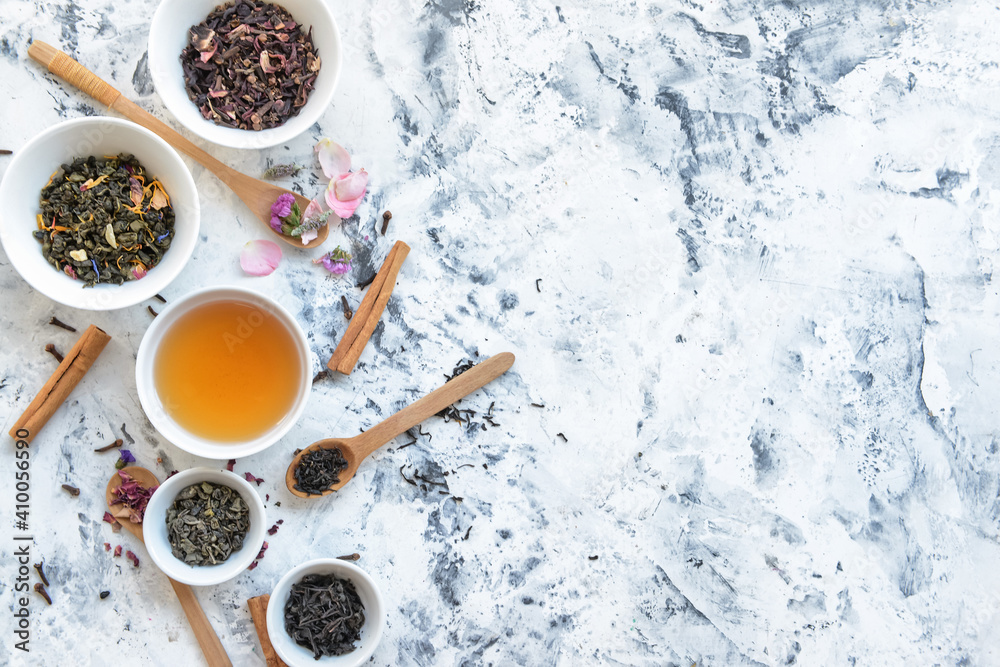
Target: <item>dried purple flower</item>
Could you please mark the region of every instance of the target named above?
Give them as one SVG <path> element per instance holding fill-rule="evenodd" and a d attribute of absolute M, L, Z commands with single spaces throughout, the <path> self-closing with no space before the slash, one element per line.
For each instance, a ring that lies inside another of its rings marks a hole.
<path fill-rule="evenodd" d="M 125 449 L 120 449 L 120 458 L 116 463 L 116 467 L 119 471 L 128 465 L 128 464 L 137 462 L 135 458 L 129 450 Z"/>
<path fill-rule="evenodd" d="M 276 164 L 264 171 L 263 176 L 266 179 L 273 179 L 291 177 L 295 176 L 304 167 L 296 164 Z"/>
<path fill-rule="evenodd" d="M 290 215 L 292 211 L 292 206 L 295 202 L 294 196 L 288 193 L 282 193 L 271 207 L 272 216 L 275 216 L 279 218 L 284 218 Z"/>
<path fill-rule="evenodd" d="M 328 253 L 317 260 L 313 260 L 314 263 L 322 264 L 327 270 L 336 275 L 343 275 L 347 273 L 351 270 L 352 266 L 351 261 L 353 257 L 338 245 L 336 249 Z"/>

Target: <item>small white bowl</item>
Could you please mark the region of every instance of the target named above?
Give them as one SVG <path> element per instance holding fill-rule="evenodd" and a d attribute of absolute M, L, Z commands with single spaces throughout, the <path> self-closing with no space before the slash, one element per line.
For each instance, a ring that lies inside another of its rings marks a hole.
<path fill-rule="evenodd" d="M 177 581 L 194 586 L 205 586 L 218 584 L 233 578 L 245 570 L 253 561 L 263 545 L 266 529 L 265 508 L 257 492 L 249 482 L 232 472 L 205 468 L 195 468 L 181 472 L 166 480 L 152 495 L 147 505 L 143 520 L 143 537 L 147 551 L 154 562 L 167 576 Z M 225 561 L 215 565 L 193 566 L 173 556 L 167 533 L 166 514 L 178 494 L 189 486 L 206 481 L 227 486 L 238 492 L 250 509 L 250 526 L 241 549 L 235 552 Z"/>
<path fill-rule="evenodd" d="M 180 274 L 192 254 L 198 239 L 200 223 L 200 207 L 197 189 L 189 171 L 174 149 L 151 132 L 129 121 L 104 117 L 86 117 L 62 122 L 42 132 L 16 153 L 7 168 L 0 189 L 0 240 L 11 264 L 32 287 L 58 303 L 85 310 L 114 310 L 138 304 L 160 292 Z M 175 211 L 175 235 L 161 262 L 151 269 L 144 278 L 119 285 L 97 285 L 91 288 L 52 267 L 43 256 L 41 245 L 34 237 L 41 190 L 61 165 L 79 157 L 114 155 L 132 153 L 147 170 L 161 181 Z"/>
<path fill-rule="evenodd" d="M 358 667 L 372 656 L 381 638 L 385 624 L 385 606 L 377 584 L 366 572 L 354 564 L 334 558 L 322 558 L 308 561 L 292 569 L 281 578 L 271 593 L 266 615 L 266 622 L 269 639 L 281 659 L 291 667 L 307 667 L 311 665 L 322 667 Z M 284 609 L 289 597 L 291 586 L 310 574 L 334 575 L 352 582 L 364 606 L 365 619 L 355 651 L 339 656 L 324 656 L 316 661 L 311 650 L 297 644 L 285 630 Z"/>
<path fill-rule="evenodd" d="M 237 287 L 211 287 L 193 292 L 167 305 L 148 327 L 139 346 L 135 370 L 138 397 L 145 413 L 158 432 L 171 443 L 183 450 L 201 457 L 224 460 L 244 457 L 261 451 L 275 443 L 290 430 L 306 408 L 311 387 L 310 367 L 310 350 L 306 336 L 291 314 L 275 301 L 255 291 Z M 196 307 L 218 301 L 240 301 L 271 314 L 284 324 L 294 339 L 301 371 L 301 379 L 295 400 L 289 412 L 266 432 L 251 440 L 240 442 L 219 442 L 196 435 L 179 425 L 166 410 L 156 390 L 154 378 L 155 361 L 159 347 L 166 332 L 177 319 Z"/>
<path fill-rule="evenodd" d="M 221 0 L 163 0 L 152 17 L 148 43 L 148 62 L 155 89 L 171 113 L 190 131 L 211 142 L 232 148 L 259 149 L 287 143 L 310 128 L 330 106 L 340 74 L 342 59 L 340 32 L 325 0 L 280 0 L 276 3 L 286 9 L 301 26 L 312 27 L 313 41 L 321 61 L 314 88 L 299 113 L 276 128 L 254 131 L 224 127 L 204 118 L 196 105 L 188 98 L 180 58 L 182 50 L 189 44 L 189 30 L 206 19 L 210 12 L 225 2 Z"/>

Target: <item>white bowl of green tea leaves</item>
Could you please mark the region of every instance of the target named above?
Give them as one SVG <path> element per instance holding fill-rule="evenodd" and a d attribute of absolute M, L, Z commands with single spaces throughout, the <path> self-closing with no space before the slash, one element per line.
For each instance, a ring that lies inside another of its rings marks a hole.
<path fill-rule="evenodd" d="M 267 606 L 266 622 L 269 639 L 281 659 L 291 667 L 315 665 L 322 667 L 358 667 L 371 658 L 383 634 L 385 623 L 385 606 L 377 584 L 363 569 L 352 563 L 335 558 L 321 558 L 308 561 L 287 572 L 273 589 Z"/>
<path fill-rule="evenodd" d="M 193 586 L 215 585 L 234 578 L 249 567 L 262 550 L 266 532 L 266 519 L 264 505 L 254 487 L 243 478 L 229 471 L 204 468 L 194 468 L 177 473 L 163 482 L 147 503 L 143 523 L 143 536 L 148 553 L 159 568 L 172 579 Z"/>
<path fill-rule="evenodd" d="M 151 132 L 129 121 L 102 117 L 88 117 L 62 122 L 42 132 L 14 154 L 0 185 L 0 240 L 12 265 L 31 286 L 53 300 L 71 307 L 89 310 L 113 310 L 138 304 L 163 291 L 183 269 L 197 244 L 200 222 L 200 206 L 196 187 L 188 169 L 173 148 Z"/>
<path fill-rule="evenodd" d="M 213 143 L 234 148 L 259 149 L 286 143 L 310 128 L 330 107 L 341 69 L 341 40 L 338 26 L 324 0 L 281 0 L 249 2 L 238 0 L 163 0 L 152 17 L 148 46 L 148 64 L 156 91 L 168 109 L 188 130 Z"/>

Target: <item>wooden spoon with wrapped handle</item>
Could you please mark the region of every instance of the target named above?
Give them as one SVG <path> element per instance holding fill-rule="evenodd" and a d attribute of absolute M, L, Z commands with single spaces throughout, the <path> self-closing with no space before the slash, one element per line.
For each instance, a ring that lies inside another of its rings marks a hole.
<path fill-rule="evenodd" d="M 28 55 L 53 73 L 108 107 L 156 134 L 178 150 L 192 158 L 214 174 L 235 193 L 261 222 L 267 230 L 287 243 L 300 248 L 314 248 L 323 243 L 328 235 L 328 225 L 318 229 L 318 236 L 307 244 L 302 244 L 299 238 L 287 236 L 270 228 L 271 206 L 281 194 L 292 194 L 303 212 L 311 201 L 294 192 L 240 173 L 216 159 L 171 128 L 123 96 L 116 89 L 63 52 L 44 42 L 34 41 L 28 48 Z"/>
<path fill-rule="evenodd" d="M 191 588 L 168 577 L 186 615 L 197 640 L 210 667 L 232 667 L 232 664 L 220 640 L 212 627 Z M 115 498 L 112 493 L 123 481 L 117 471 L 109 481 L 106 490 L 106 499 L 110 512 L 122 526 L 140 540 L 144 542 L 142 524 L 133 523 L 129 518 L 129 511 L 119 504 L 113 505 Z M 159 485 L 159 481 L 151 471 L 137 466 L 124 467 L 123 471 L 143 487 L 148 488 Z"/>

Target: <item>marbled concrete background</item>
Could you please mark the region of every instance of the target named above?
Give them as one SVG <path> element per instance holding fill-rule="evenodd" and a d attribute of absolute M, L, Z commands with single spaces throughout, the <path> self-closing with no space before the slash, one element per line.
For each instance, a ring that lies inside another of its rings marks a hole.
<path fill-rule="evenodd" d="M 338 140 L 371 175 L 370 195 L 328 243 L 349 245 L 359 260 L 349 280 L 334 280 L 308 261 L 320 253 L 289 251 L 275 275 L 245 278 L 236 259 L 244 242 L 264 236 L 244 207 L 207 172 L 190 163 L 202 196 L 204 236 L 185 274 L 163 293 L 169 300 L 205 284 L 242 283 L 281 299 L 308 330 L 318 371 L 346 328 L 338 299 L 361 300 L 353 283 L 377 266 L 397 237 L 413 247 L 386 315 L 354 374 L 318 382 L 306 416 L 280 444 L 235 466 L 263 477 L 269 518 L 285 520 L 258 569 L 198 595 L 236 665 L 263 665 L 244 600 L 269 589 L 288 568 L 308 558 L 356 551 L 387 597 L 388 626 L 373 665 L 994 665 L 1000 663 L 998 399 L 1000 296 L 991 278 L 1000 256 L 997 215 L 1000 198 L 1000 9 L 982 2 L 537 2 L 376 0 L 332 5 L 345 37 L 347 63 L 335 101 L 318 125 L 289 145 L 253 152 L 205 147 L 224 162 L 253 175 L 275 162 L 311 163 L 311 147 L 320 136 Z M 81 328 L 93 321 L 115 337 L 93 370 L 32 446 L 32 550 L 49 564 L 54 606 L 33 596 L 31 654 L 14 651 L 12 629 L 0 635 L 0 662 L 19 664 L 200 664 L 201 654 L 165 579 L 131 538 L 102 523 L 103 490 L 116 458 L 91 449 L 124 436 L 141 464 L 161 473 L 214 462 L 188 456 L 154 433 L 135 399 L 134 355 L 150 316 L 144 306 L 97 314 L 59 307 L 30 289 L 0 254 L 0 405 L 6 430 L 55 367 L 43 344 L 70 347 L 73 336 L 45 324 L 53 314 Z M 47 75 L 24 55 L 31 38 L 57 44 L 156 115 L 172 123 L 151 83 L 144 51 L 154 0 L 0 2 L 0 147 L 16 150 L 60 119 L 102 113 L 90 100 Z M 480 413 L 469 427 L 432 418 L 414 446 L 404 436 L 374 456 L 345 491 L 324 501 L 296 501 L 282 487 L 290 452 L 321 437 L 357 433 L 440 383 L 458 362 L 504 350 L 519 357 L 511 373 L 462 403 Z M 12 443 L 3 465 L 0 576 L 4 608 L 14 608 Z M 140 570 L 104 552 L 104 541 L 136 550 Z M 321 173 L 308 169 L 293 181 L 301 193 L 319 193 Z M 386 238 L 376 232 L 385 209 L 394 213 Z M 497 427 L 478 427 L 492 403 Z M 82 487 L 76 499 L 59 490 L 63 481 Z M 405 483 L 415 472 L 441 485 Z"/>

